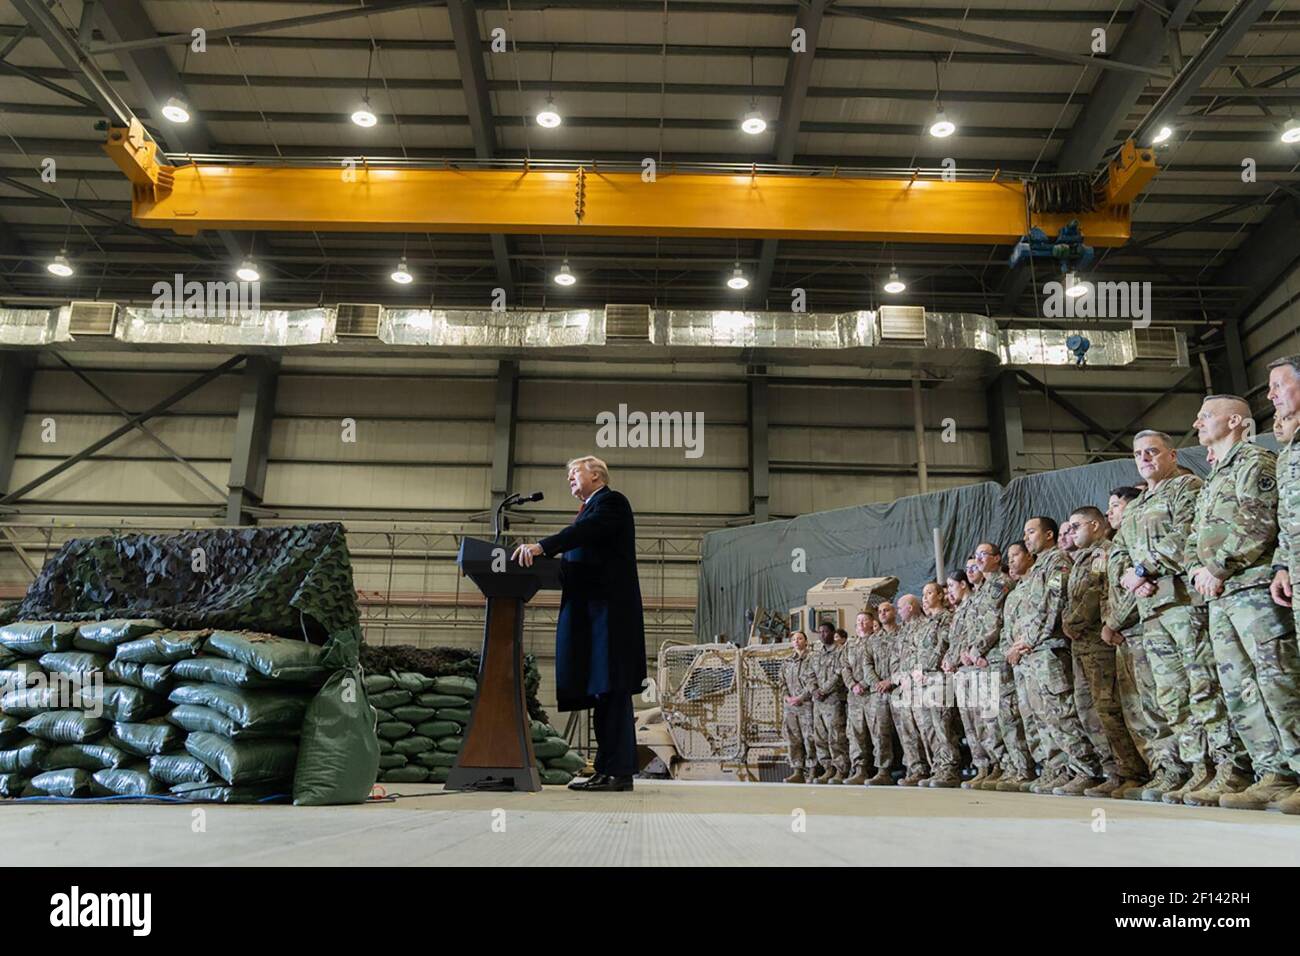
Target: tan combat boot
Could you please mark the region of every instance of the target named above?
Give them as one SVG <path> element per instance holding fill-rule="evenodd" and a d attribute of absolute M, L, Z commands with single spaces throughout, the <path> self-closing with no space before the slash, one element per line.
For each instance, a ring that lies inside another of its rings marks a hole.
<path fill-rule="evenodd" d="M 1136 778 L 1121 780 L 1109 795 L 1113 799 L 1128 799 L 1141 800 L 1141 790 L 1146 786 L 1145 782 Z M 1129 798 L 1128 793 L 1133 790 L 1133 796 Z"/>
<path fill-rule="evenodd" d="M 826 784 L 834 773 L 836 768 L 829 766 L 812 778 L 811 782 L 815 784 Z"/>
<path fill-rule="evenodd" d="M 860 768 L 850 776 L 840 781 L 846 785 L 856 786 L 863 785 L 867 780 L 865 769 Z"/>
<path fill-rule="evenodd" d="M 1237 794 L 1249 788 L 1253 782 L 1253 774 L 1226 763 L 1219 766 L 1213 779 L 1208 785 L 1197 789 L 1188 788 L 1183 795 L 1183 804 L 1193 806 L 1219 806 L 1221 797 L 1228 794 Z"/>
<path fill-rule="evenodd" d="M 868 787 L 882 786 L 892 786 L 894 783 L 892 775 L 886 770 L 881 769 L 878 773 L 864 782 Z"/>
<path fill-rule="evenodd" d="M 1165 793 L 1173 791 L 1184 785 L 1186 778 L 1178 771 L 1168 768 L 1161 768 L 1152 780 L 1144 785 L 1138 798 L 1146 802 L 1161 802 L 1162 798 Z M 1126 799 L 1133 799 L 1127 792 Z"/>
<path fill-rule="evenodd" d="M 1052 793 L 1059 796 L 1083 796 L 1086 792 L 1097 784 L 1098 778 L 1085 774 L 1079 774 L 1063 784 L 1053 788 Z"/>
<path fill-rule="evenodd" d="M 1029 792 L 1037 794 L 1052 794 L 1055 787 L 1063 785 L 1073 779 L 1073 774 L 1067 769 L 1053 771 L 1048 770 L 1029 788 Z"/>
<path fill-rule="evenodd" d="M 972 786 L 972 789 L 978 789 L 986 791 L 996 791 L 998 783 L 1004 774 L 1000 766 L 994 766 L 989 771 L 984 780 L 979 782 L 978 786 Z"/>
<path fill-rule="evenodd" d="M 1116 774 L 1109 774 L 1103 782 L 1095 786 L 1088 788 L 1083 794 L 1088 797 L 1100 797 L 1110 795 L 1122 782 L 1122 778 Z"/>
<path fill-rule="evenodd" d="M 925 778 L 925 774 L 918 771 L 909 769 L 906 775 L 897 781 L 898 786 L 914 787 L 918 785 L 921 780 Z"/>
<path fill-rule="evenodd" d="M 957 788 L 961 785 L 960 775 L 955 771 L 951 771 L 946 773 L 942 772 L 935 773 L 928 781 L 928 786 L 932 788 L 948 789 Z"/>
<path fill-rule="evenodd" d="M 1021 786 L 1032 782 L 1032 778 L 1015 773 L 1010 774 L 1003 774 L 992 789 L 994 789 L 999 792 L 1021 792 Z"/>
<path fill-rule="evenodd" d="M 976 775 L 968 780 L 964 781 L 961 785 L 961 789 L 978 789 L 980 783 L 987 778 L 989 772 L 987 767 L 978 766 Z"/>
<path fill-rule="evenodd" d="M 1279 801 L 1274 802 L 1271 807 L 1285 814 L 1292 815 L 1300 815 L 1300 791 Z"/>
<path fill-rule="evenodd" d="M 1226 793 L 1220 796 L 1219 805 L 1224 808 L 1239 809 L 1262 810 L 1289 797 L 1298 792 L 1297 781 L 1294 776 L 1275 773 L 1267 773 L 1258 782 L 1238 793 Z"/>
<path fill-rule="evenodd" d="M 802 769 L 795 769 L 790 775 L 783 779 L 783 783 L 800 784 L 805 783 L 805 777 Z"/>
<path fill-rule="evenodd" d="M 1019 792 L 1024 793 L 1028 793 L 1032 791 L 1032 787 L 1037 783 L 1040 778 L 1035 773 L 1031 772 L 1021 779 L 1018 788 Z"/>
<path fill-rule="evenodd" d="M 844 776 L 838 768 L 833 768 L 833 771 L 829 778 L 825 781 L 828 784 L 843 784 L 845 780 Z"/>
<path fill-rule="evenodd" d="M 1202 788 L 1209 785 L 1213 779 L 1214 773 L 1213 768 L 1207 764 L 1199 763 L 1193 768 L 1191 778 L 1182 785 L 1159 796 L 1159 801 L 1173 805 L 1181 805 L 1186 794 Z"/>

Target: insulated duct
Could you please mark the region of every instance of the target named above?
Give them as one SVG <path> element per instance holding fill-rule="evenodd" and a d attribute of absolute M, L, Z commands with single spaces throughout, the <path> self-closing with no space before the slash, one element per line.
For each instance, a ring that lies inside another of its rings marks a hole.
<path fill-rule="evenodd" d="M 59 309 L 22 309 L 0 308 L 0 345 L 27 346 L 37 346 L 70 340 L 68 329 L 68 308 Z"/>
<path fill-rule="evenodd" d="M 335 342 L 336 309 L 331 308 L 291 310 L 259 309 L 243 312 L 234 308 L 230 314 L 208 315 L 173 314 L 162 310 L 127 307 L 114 336 L 123 343 L 152 344 L 287 347 L 324 344 Z"/>
<path fill-rule="evenodd" d="M 604 310 L 526 311 L 385 309 L 380 313 L 379 338 L 385 344 L 448 347 L 554 348 L 566 347 L 599 346 L 605 345 Z"/>

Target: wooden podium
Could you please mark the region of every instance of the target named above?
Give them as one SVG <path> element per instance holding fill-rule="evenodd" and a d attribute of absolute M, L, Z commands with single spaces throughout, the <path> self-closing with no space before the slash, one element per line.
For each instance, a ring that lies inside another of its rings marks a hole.
<path fill-rule="evenodd" d="M 558 590 L 560 560 L 538 556 L 529 569 L 510 561 L 504 544 L 466 537 L 461 542 L 457 562 L 463 573 L 470 578 L 486 597 L 486 620 L 478 676 L 478 688 L 463 746 L 443 788 L 449 790 L 497 790 L 538 791 L 542 789 L 533 751 L 530 720 L 526 704 L 523 668 L 523 636 L 524 606 L 538 590 Z"/>

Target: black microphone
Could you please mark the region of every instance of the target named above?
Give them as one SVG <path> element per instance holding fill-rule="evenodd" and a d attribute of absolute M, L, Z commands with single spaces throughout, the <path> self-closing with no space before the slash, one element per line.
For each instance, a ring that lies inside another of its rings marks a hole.
<path fill-rule="evenodd" d="M 544 492 L 538 491 L 530 495 L 517 498 L 517 503 L 524 503 L 540 501 L 544 500 Z"/>

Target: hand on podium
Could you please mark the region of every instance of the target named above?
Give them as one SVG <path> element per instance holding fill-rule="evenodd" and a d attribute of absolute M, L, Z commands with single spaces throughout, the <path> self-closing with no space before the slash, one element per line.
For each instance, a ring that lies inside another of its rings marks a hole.
<path fill-rule="evenodd" d="M 530 544 L 526 543 L 518 546 L 513 553 L 512 558 L 523 567 L 532 567 L 534 557 L 542 556 L 543 550 L 539 544 L 534 543 Z"/>

